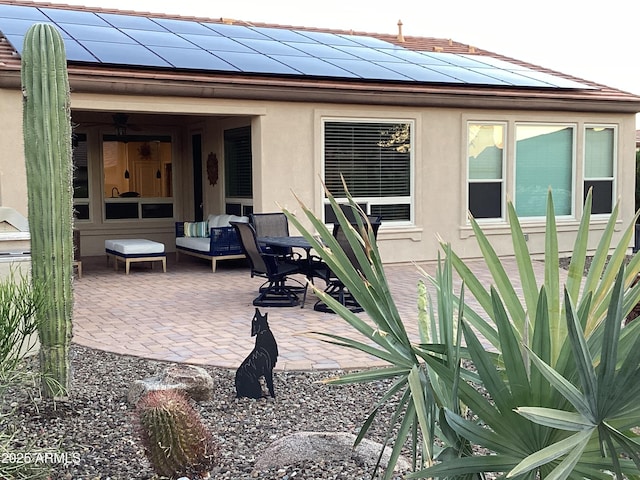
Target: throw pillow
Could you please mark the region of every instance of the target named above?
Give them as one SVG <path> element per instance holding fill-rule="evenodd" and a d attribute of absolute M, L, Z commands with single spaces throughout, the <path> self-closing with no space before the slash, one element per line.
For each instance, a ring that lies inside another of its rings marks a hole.
<path fill-rule="evenodd" d="M 208 222 L 204 221 L 202 222 L 184 222 L 184 237 L 209 237 L 209 233 Z"/>

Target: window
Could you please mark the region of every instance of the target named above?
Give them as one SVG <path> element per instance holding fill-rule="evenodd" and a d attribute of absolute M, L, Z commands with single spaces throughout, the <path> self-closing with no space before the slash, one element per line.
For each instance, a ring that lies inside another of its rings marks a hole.
<path fill-rule="evenodd" d="M 543 217 L 546 213 L 547 190 L 552 189 L 553 198 L 556 215 L 571 215 L 573 194 L 572 184 L 574 141 L 574 127 L 567 125 L 546 125 L 516 124 L 515 172 L 515 208 L 519 217 Z"/>
<path fill-rule="evenodd" d="M 73 197 L 74 215 L 77 220 L 87 220 L 90 218 L 89 199 L 89 178 L 88 165 L 87 138 L 86 134 L 78 133 L 73 135 L 73 151 L 72 155 L 73 167 Z"/>
<path fill-rule="evenodd" d="M 173 199 L 172 144 L 170 136 L 154 135 L 104 135 L 102 144 L 105 220 L 126 219 L 152 219 L 173 217 Z"/>
<path fill-rule="evenodd" d="M 585 130 L 584 149 L 584 193 L 585 199 L 589 189 L 592 189 L 592 214 L 608 214 L 612 212 L 614 197 L 614 164 L 615 152 L 614 147 L 616 133 L 614 127 L 587 126 Z"/>
<path fill-rule="evenodd" d="M 341 178 L 343 176 L 349 191 L 357 203 L 363 205 L 367 214 L 381 216 L 384 222 L 411 222 L 413 214 L 412 183 L 412 160 L 413 126 L 412 122 L 391 121 L 363 121 L 325 120 L 323 124 L 324 152 L 324 180 L 329 191 L 339 200 L 346 200 Z"/>
<path fill-rule="evenodd" d="M 252 199 L 252 159 L 251 136 L 251 128 L 248 126 L 224 131 L 225 188 L 226 202 L 227 206 L 226 213 L 231 214 L 244 214 L 251 211 Z"/>
<path fill-rule="evenodd" d="M 475 219 L 490 218 L 503 218 L 504 180 L 504 148 L 505 126 L 501 124 L 492 124 L 470 123 L 468 127 L 468 142 L 467 147 L 468 169 L 468 208 Z"/>

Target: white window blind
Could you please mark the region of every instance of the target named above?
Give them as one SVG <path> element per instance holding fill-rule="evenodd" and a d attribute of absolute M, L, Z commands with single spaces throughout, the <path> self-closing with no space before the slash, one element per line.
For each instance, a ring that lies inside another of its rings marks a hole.
<path fill-rule="evenodd" d="M 556 215 L 572 215 L 572 203 L 573 193 L 572 184 L 573 162 L 574 128 L 566 125 L 516 125 L 516 160 L 515 208 L 519 217 L 543 217 L 546 213 L 547 193 L 550 187 L 552 191 Z"/>
<path fill-rule="evenodd" d="M 412 199 L 411 156 L 412 134 L 412 123 L 398 122 L 325 121 L 324 126 L 324 179 L 328 188 L 336 198 L 345 198 L 341 176 L 345 179 L 349 192 L 359 203 L 367 205 L 369 214 L 382 216 L 382 221 L 411 221 Z"/>

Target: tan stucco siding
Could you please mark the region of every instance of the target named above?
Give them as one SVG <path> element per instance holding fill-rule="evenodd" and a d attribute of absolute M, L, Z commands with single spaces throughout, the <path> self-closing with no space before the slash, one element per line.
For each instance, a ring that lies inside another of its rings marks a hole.
<path fill-rule="evenodd" d="M 621 114 L 413 107 L 218 99 L 214 98 L 160 97 L 72 93 L 72 110 L 87 112 L 125 112 L 158 115 L 173 133 L 175 168 L 175 220 L 189 220 L 194 208 L 192 194 L 191 134 L 202 133 L 204 213 L 222 213 L 224 209 L 224 160 L 223 133 L 225 129 L 252 125 L 254 211 L 275 211 L 282 205 L 301 215 L 294 193 L 319 216 L 323 208 L 321 178 L 323 170 L 322 149 L 322 120 L 328 118 L 394 120 L 410 121 L 414 127 L 413 174 L 414 221 L 412 225 L 384 226 L 379 235 L 379 244 L 385 263 L 434 260 L 439 252 L 438 238 L 451 243 L 460 256 L 469 258 L 481 255 L 466 219 L 466 126 L 468 121 L 501 121 L 512 127 L 518 122 L 561 122 L 576 125 L 573 218 L 558 219 L 560 250 L 571 251 L 582 207 L 582 131 L 587 124 L 614 125 L 617 131 L 616 193 L 621 198 L 619 227 L 626 226 L 634 215 L 635 158 L 635 114 Z M 22 99 L 19 90 L 0 89 L 0 149 L 0 204 L 13 207 L 26 215 L 27 203 L 22 136 Z M 102 254 L 105 236 L 137 235 L 165 242 L 168 252 L 173 250 L 173 219 L 135 223 L 103 222 L 99 139 L 101 130 L 96 130 L 92 147 L 92 191 L 92 221 L 78 224 L 83 231 L 83 255 Z M 508 225 L 500 222 L 487 222 L 484 227 L 499 254 L 508 256 L 512 251 Z M 523 222 L 532 254 L 537 255 L 544 251 L 544 224 L 537 220 Z M 209 153 L 217 155 L 220 168 L 219 182 L 213 187 L 206 179 L 206 160 Z M 506 145 L 508 162 L 506 174 L 507 195 L 512 195 L 514 168 L 512 163 L 514 146 L 513 142 Z M 595 248 L 607 217 L 593 218 L 591 247 Z"/>
<path fill-rule="evenodd" d="M 12 90 L 0 89 L 0 153 L 0 200 L 0 206 L 12 207 L 23 215 L 27 217 L 26 177 L 22 122 L 22 96 L 20 90 Z"/>

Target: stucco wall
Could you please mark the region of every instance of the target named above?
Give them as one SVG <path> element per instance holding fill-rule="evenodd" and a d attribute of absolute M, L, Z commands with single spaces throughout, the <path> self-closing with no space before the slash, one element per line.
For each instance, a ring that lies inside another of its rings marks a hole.
<path fill-rule="evenodd" d="M 22 96 L 20 91 L 0 89 L 0 206 L 12 207 L 23 215 L 27 217 L 26 174 L 24 159 L 24 153 L 22 123 Z"/>
<path fill-rule="evenodd" d="M 618 126 L 617 192 L 621 199 L 621 225 L 626 225 L 634 214 L 635 155 L 635 115 L 589 114 L 570 112 L 545 112 L 395 107 L 215 99 L 102 95 L 73 93 L 72 110 L 140 113 L 176 117 L 172 130 L 174 137 L 175 220 L 190 219 L 193 211 L 190 137 L 195 131 L 203 136 L 203 178 L 205 213 L 221 213 L 224 205 L 224 171 L 223 130 L 251 124 L 252 130 L 254 197 L 254 211 L 275 211 L 282 205 L 301 214 L 294 193 L 319 215 L 322 211 L 322 152 L 321 121 L 325 117 L 410 120 L 415 126 L 414 163 L 414 195 L 415 223 L 410 226 L 385 226 L 379 233 L 379 243 L 385 262 L 431 261 L 438 256 L 438 237 L 453 244 L 458 254 L 464 257 L 478 257 L 479 252 L 466 218 L 466 121 L 503 121 L 572 122 L 580 131 L 586 123 L 601 123 Z M 26 183 L 23 158 L 21 121 L 22 109 L 20 92 L 0 90 L 0 104 L 4 107 L 0 120 L 0 187 L 1 203 L 26 213 Z M 82 252 L 84 256 L 103 254 L 104 239 L 110 237 L 137 236 L 164 241 L 168 251 L 173 251 L 173 219 L 143 222 L 102 222 L 101 215 L 100 164 L 94 165 L 93 187 L 95 198 L 92 221 L 77 224 L 82 231 Z M 507 225 L 494 223 L 485 226 L 499 254 L 510 255 L 511 244 Z M 581 201 L 577 200 L 574 219 L 559 220 L 561 250 L 570 251 L 581 210 Z M 543 253 L 544 225 L 539 221 L 525 223 L 532 254 Z M 206 175 L 206 158 L 211 151 L 217 155 L 220 166 L 220 181 L 214 186 L 209 185 Z M 602 230 L 607 218 L 598 218 L 591 223 L 596 233 Z M 581 176 L 576 174 L 574 185 L 577 198 L 582 196 Z M 580 159 L 582 146 L 576 145 L 576 158 Z M 599 235 L 593 235 L 591 247 L 595 248 Z M 99 155 L 99 148 L 94 145 L 94 155 Z M 575 165 L 576 172 L 581 172 L 582 165 Z"/>

